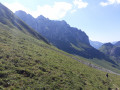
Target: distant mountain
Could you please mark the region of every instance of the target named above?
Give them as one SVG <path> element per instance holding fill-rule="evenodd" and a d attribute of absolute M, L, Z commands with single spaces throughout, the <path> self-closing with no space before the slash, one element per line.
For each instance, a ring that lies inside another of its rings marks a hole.
<path fill-rule="evenodd" d="M 113 45 L 118 46 L 120 47 L 120 41 L 117 42 Z"/>
<path fill-rule="evenodd" d="M 40 33 L 50 41 L 48 42 L 50 42 L 58 48 L 69 53 L 82 56 L 88 58 L 102 58 L 105 56 L 97 50 L 92 47 L 89 42 L 89 39 L 85 32 L 82 31 L 76 28 L 72 27 L 69 25 L 63 20 L 64 21 L 48 20 L 50 19 L 43 17 L 45 16 L 40 16 L 36 18 L 34 18 L 29 14 L 25 13 L 27 12 L 22 11 L 19 11 L 15 12 L 15 14 L 30 26 L 38 32 Z"/>
<path fill-rule="evenodd" d="M 118 41 L 113 41 L 115 42 L 110 42 L 113 44 L 114 44 Z"/>
<path fill-rule="evenodd" d="M 114 45 L 110 43 L 106 43 L 102 45 L 99 50 L 105 54 L 108 55 L 110 55 L 111 51 L 114 46 Z"/>
<path fill-rule="evenodd" d="M 90 40 L 90 45 L 97 49 L 99 49 L 103 44 L 103 43 L 96 41 L 94 41 Z"/>
<path fill-rule="evenodd" d="M 120 47 L 118 46 L 117 45 L 120 43 L 118 42 L 116 46 L 112 44 L 111 43 L 107 43 L 101 46 L 101 48 L 99 50 L 104 53 L 104 54 L 108 56 L 112 59 L 118 63 L 120 63 Z"/>

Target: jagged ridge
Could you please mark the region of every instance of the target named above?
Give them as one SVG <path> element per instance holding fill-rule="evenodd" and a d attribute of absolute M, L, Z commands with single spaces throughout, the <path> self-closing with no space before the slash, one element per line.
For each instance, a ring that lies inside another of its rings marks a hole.
<path fill-rule="evenodd" d="M 43 17 L 45 16 L 39 16 L 38 18 L 34 18 L 29 14 L 28 14 L 23 11 L 17 11 L 15 14 L 25 22 L 38 32 L 42 34 L 45 37 L 54 45 L 58 48 L 72 54 L 78 55 L 82 56 L 86 58 L 104 58 L 105 56 L 97 50 L 95 49 L 91 46 L 90 47 L 89 39 L 85 32 L 82 31 L 76 28 L 72 27 L 69 25 L 63 20 L 64 21 L 48 20 L 50 19 Z"/>

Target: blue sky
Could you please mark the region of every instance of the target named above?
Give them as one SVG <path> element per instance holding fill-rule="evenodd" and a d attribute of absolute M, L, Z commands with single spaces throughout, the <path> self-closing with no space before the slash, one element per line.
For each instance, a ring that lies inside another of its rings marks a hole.
<path fill-rule="evenodd" d="M 120 0 L 0 0 L 0 2 L 7 6 L 9 8 L 14 12 L 18 10 L 23 10 L 35 17 L 40 16 L 38 15 L 43 15 L 53 20 L 64 20 L 73 27 L 76 27 L 80 29 L 86 33 L 89 37 L 91 40 L 103 42 L 107 42 L 120 41 Z"/>

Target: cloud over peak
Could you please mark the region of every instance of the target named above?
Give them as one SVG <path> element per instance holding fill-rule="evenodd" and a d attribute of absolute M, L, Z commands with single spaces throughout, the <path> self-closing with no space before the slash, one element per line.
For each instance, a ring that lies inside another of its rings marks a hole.
<path fill-rule="evenodd" d="M 40 5 L 36 6 L 36 10 L 32 11 L 34 10 L 31 10 L 20 3 L 18 2 L 8 3 L 4 3 L 4 5 L 8 7 L 8 8 L 14 12 L 20 10 L 26 11 L 25 12 L 30 14 L 34 17 L 36 18 L 37 17 L 41 15 L 42 15 L 50 19 L 56 20 L 59 19 L 64 18 L 62 17 L 67 16 L 65 15 L 69 12 L 73 13 L 77 11 L 77 9 L 86 8 L 88 4 L 87 2 L 83 2 L 82 0 L 73 0 L 73 1 L 72 3 L 64 2 L 55 2 L 53 3 L 55 4 L 51 5 L 46 4 L 42 6 Z"/>
<path fill-rule="evenodd" d="M 67 14 L 68 11 L 72 9 L 72 4 L 64 2 L 55 2 L 53 6 L 47 5 L 41 6 L 37 6 L 37 10 L 32 12 L 31 15 L 33 12 L 33 16 L 36 17 L 40 15 L 42 15 L 51 19 L 59 19 L 63 17 Z"/>
<path fill-rule="evenodd" d="M 37 17 L 41 15 L 42 15 L 48 18 L 53 19 L 59 19 L 65 16 L 69 10 L 70 11 L 72 8 L 72 4 L 65 2 L 55 2 L 53 6 L 49 5 L 40 6 L 39 4 L 36 9 L 36 10 L 33 11 L 27 8 L 21 4 L 17 2 L 13 3 L 10 3 L 12 4 L 6 3 L 3 4 L 8 7 L 8 8 L 14 12 L 20 10 L 26 11 L 25 12 L 30 14 L 34 17 L 36 18 Z"/>

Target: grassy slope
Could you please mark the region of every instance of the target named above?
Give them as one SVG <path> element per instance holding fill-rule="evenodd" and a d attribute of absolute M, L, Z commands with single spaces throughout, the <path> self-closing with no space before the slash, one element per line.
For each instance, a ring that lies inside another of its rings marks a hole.
<path fill-rule="evenodd" d="M 26 34 L 34 37 L 38 39 L 42 39 L 44 42 L 48 43 L 48 41 L 35 31 L 31 28 L 25 23 L 16 16 L 15 16 L 13 12 L 11 11 L 6 7 L 0 3 L 0 22 L 5 25 L 9 26 L 11 28 L 16 28 Z"/>
<path fill-rule="evenodd" d="M 83 64 L 79 63 L 71 58 L 57 52 L 45 47 L 46 46 L 50 47 L 54 48 L 53 47 L 48 45 L 42 41 L 36 39 L 30 36 L 26 35 L 20 31 L 16 29 L 11 29 L 8 27 L 4 25 L 0 24 L 0 88 L 3 89 L 7 88 L 8 89 L 32 89 L 30 88 L 39 89 L 45 89 L 50 90 L 57 89 L 74 90 L 72 89 L 99 90 L 106 90 L 109 88 L 119 88 L 120 86 L 120 76 L 109 74 L 110 76 L 107 80 L 105 73 L 89 67 Z"/>
<path fill-rule="evenodd" d="M 94 64 L 96 66 L 110 70 L 114 72 L 120 74 L 120 66 L 119 65 L 116 65 L 111 63 L 103 59 L 97 59 L 98 58 L 88 59 L 77 55 L 73 55 L 62 51 L 60 51 L 61 52 L 64 53 L 65 55 L 71 56 L 76 59 L 81 61 L 81 62 L 86 63 L 89 66 L 89 64 Z M 76 48 L 76 47 L 75 47 Z M 82 50 L 82 49 L 81 50 Z M 59 51 L 59 50 L 58 50 Z"/>

